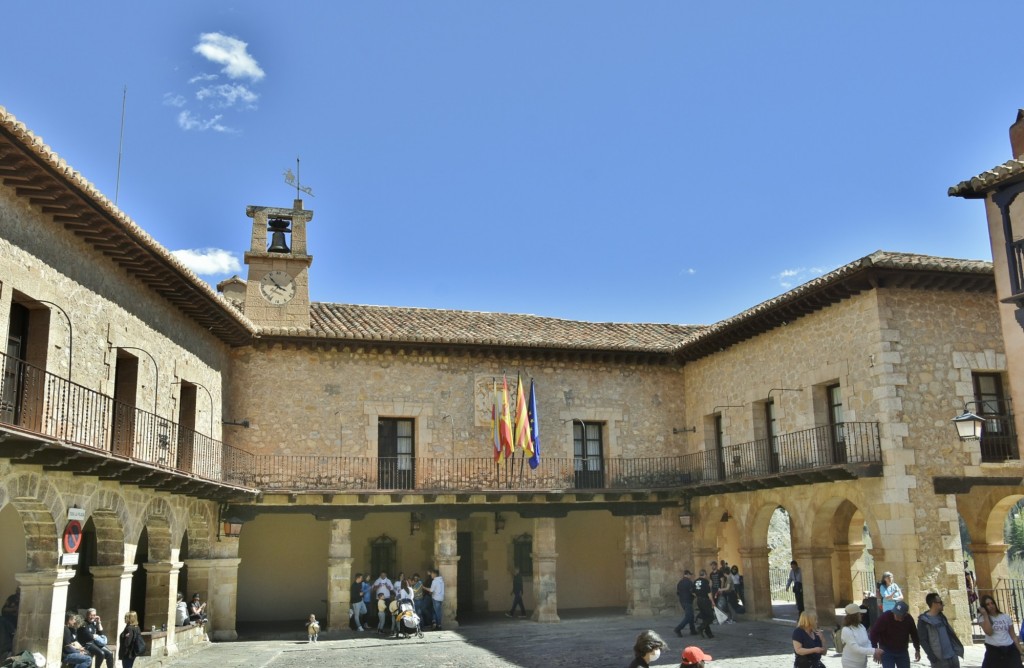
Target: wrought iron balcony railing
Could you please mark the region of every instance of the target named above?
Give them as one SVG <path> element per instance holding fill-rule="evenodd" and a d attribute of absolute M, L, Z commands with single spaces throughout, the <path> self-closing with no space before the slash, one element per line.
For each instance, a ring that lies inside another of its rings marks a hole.
<path fill-rule="evenodd" d="M 217 482 L 224 482 L 227 467 L 248 468 L 251 455 L 196 431 L 154 414 L 117 401 L 110 397 L 45 371 L 26 362 L 0 353 L 2 372 L 0 379 L 0 422 L 30 432 L 50 437 L 66 444 Z"/>
<path fill-rule="evenodd" d="M 535 471 L 519 459 L 497 466 L 489 456 L 468 458 L 358 457 L 254 455 L 149 412 L 131 406 L 1 353 L 3 375 L 0 379 L 0 422 L 121 460 L 137 462 L 212 481 L 266 490 L 299 491 L 376 491 L 467 492 L 493 490 L 556 492 L 566 490 L 647 490 L 713 487 L 754 480 L 762 484 L 784 484 L 787 475 L 818 471 L 842 472 L 858 464 L 881 464 L 878 423 L 851 423 L 815 428 L 762 440 L 677 456 L 603 459 L 545 456 Z"/>
<path fill-rule="evenodd" d="M 571 490 L 650 490 L 719 485 L 754 479 L 764 481 L 796 473 L 842 469 L 856 464 L 881 464 L 881 450 L 877 423 L 847 423 L 781 435 L 774 440 L 774 448 L 766 441 L 756 441 L 721 449 L 668 457 L 602 459 L 596 467 L 593 459 L 544 457 L 536 471 L 520 460 L 498 465 L 490 457 L 464 458 L 369 457 L 254 455 L 248 462 L 252 468 L 230 468 L 229 482 L 270 491 L 374 491 L 469 492 L 495 490 L 515 490 L 545 492 Z"/>

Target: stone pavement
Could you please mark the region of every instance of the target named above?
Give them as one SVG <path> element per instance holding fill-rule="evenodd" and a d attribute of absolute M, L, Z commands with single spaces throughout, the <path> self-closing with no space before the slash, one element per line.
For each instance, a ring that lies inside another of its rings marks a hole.
<path fill-rule="evenodd" d="M 398 640 L 379 636 L 374 632 L 357 633 L 348 631 L 321 634 L 319 643 L 307 643 L 300 620 L 294 624 L 301 630 L 287 633 L 256 633 L 262 637 L 234 642 L 214 643 L 187 655 L 160 660 L 145 658 L 136 663 L 141 668 L 235 668 L 243 666 L 257 668 L 301 668 L 323 666 L 342 668 L 464 668 L 555 668 L 562 667 L 625 668 L 632 659 L 632 645 L 637 634 L 648 628 L 656 630 L 670 645 L 655 666 L 678 666 L 682 648 L 694 643 L 714 657 L 713 668 L 788 668 L 794 662 L 790 638 L 794 625 L 791 620 L 745 621 L 713 628 L 716 638 L 704 641 L 685 632 L 682 639 L 671 633 L 678 620 L 674 617 L 636 618 L 621 614 L 590 611 L 575 613 L 568 611 L 559 624 L 543 624 L 494 616 L 477 618 L 460 625 L 459 629 L 425 633 L 423 639 Z M 963 668 L 980 668 L 984 651 L 981 645 L 968 646 Z M 823 661 L 828 668 L 840 668 L 841 659 L 832 651 Z"/>

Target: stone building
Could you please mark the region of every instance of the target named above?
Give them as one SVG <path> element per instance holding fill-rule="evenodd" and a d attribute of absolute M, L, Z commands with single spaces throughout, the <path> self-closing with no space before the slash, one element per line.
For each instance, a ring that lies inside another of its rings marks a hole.
<path fill-rule="evenodd" d="M 527 575 L 526 607 L 537 622 L 555 622 L 564 609 L 616 607 L 635 615 L 677 615 L 675 586 L 682 569 L 725 557 L 745 574 L 748 615 L 770 616 L 768 522 L 780 507 L 790 513 L 793 555 L 803 564 L 807 605 L 829 620 L 836 606 L 861 596 L 866 544 L 878 570 L 894 571 L 917 612 L 930 589 L 950 595 L 949 614 L 965 633 L 968 625 L 958 515 L 980 530 L 971 537 L 979 575 L 997 573 L 1002 536 L 982 523 L 1013 497 L 1010 473 L 1020 462 L 1011 419 L 992 415 L 1006 429 L 975 441 L 958 441 L 949 421 L 964 405 L 1002 389 L 1007 368 L 990 263 L 878 252 L 711 326 L 591 323 L 523 315 L 322 303 L 311 299 L 306 229 L 319 221 L 298 200 L 289 208 L 250 206 L 238 227 L 249 273 L 222 283 L 229 300 L 200 281 L 7 112 L 0 109 L 0 324 L 8 333 L 0 400 L 0 588 L 22 588 L 16 647 L 43 650 L 58 665 L 62 611 L 94 605 L 109 622 L 136 608 L 166 653 L 183 642 L 173 624 L 174 593 L 196 591 L 209 601 L 214 639 L 233 639 L 237 624 L 321 615 L 332 630 L 347 627 L 348 584 L 355 572 L 414 572 L 436 565 L 447 582 L 446 627 L 462 616 L 507 610 L 513 567 Z M 519 376 L 535 383 L 541 457 L 535 470 L 518 454 L 509 462 L 493 462 L 492 399 L 507 377 L 513 405 Z"/>

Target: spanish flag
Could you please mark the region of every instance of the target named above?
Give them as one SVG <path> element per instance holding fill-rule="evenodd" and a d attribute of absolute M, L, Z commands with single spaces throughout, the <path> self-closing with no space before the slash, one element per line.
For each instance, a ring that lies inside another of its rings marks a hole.
<path fill-rule="evenodd" d="M 503 374 L 503 381 L 502 402 L 500 410 L 499 428 L 499 436 L 501 451 L 498 460 L 500 463 L 505 457 L 510 457 L 514 454 L 513 438 L 508 397 L 507 378 Z"/>
<path fill-rule="evenodd" d="M 527 454 L 531 458 L 534 454 L 534 449 L 529 420 L 525 393 L 521 374 L 517 374 L 517 401 L 515 427 L 515 446 L 522 449 L 525 457 Z"/>

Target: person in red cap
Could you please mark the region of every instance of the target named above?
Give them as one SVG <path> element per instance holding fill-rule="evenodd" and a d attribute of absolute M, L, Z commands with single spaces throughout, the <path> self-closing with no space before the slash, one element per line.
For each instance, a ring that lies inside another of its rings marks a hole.
<path fill-rule="evenodd" d="M 705 661 L 709 661 L 713 658 L 698 647 L 694 646 L 689 646 L 682 653 L 680 668 L 688 666 L 696 666 L 701 667 L 705 666 Z"/>

